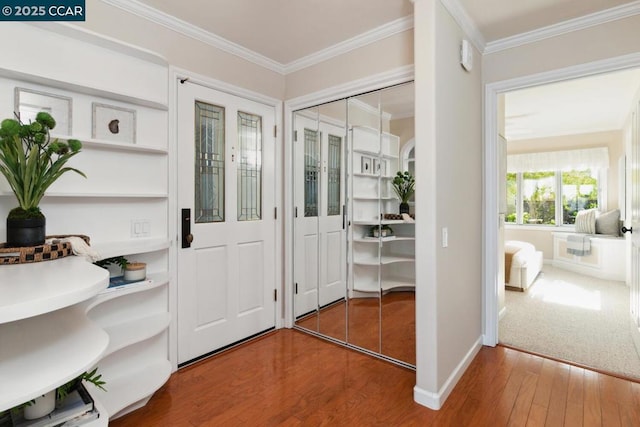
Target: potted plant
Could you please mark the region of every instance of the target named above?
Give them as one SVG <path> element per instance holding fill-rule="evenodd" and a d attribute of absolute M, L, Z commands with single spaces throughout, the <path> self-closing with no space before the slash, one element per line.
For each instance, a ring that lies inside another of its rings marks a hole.
<path fill-rule="evenodd" d="M 76 169 L 64 166 L 68 160 L 79 153 L 82 145 L 80 141 L 72 139 L 65 142 L 50 138 L 50 130 L 55 128 L 56 123 L 52 116 L 45 112 L 39 112 L 36 116 L 35 121 L 25 124 L 15 119 L 4 119 L 0 125 L 0 170 L 8 182 L 17 199 L 19 206 L 11 210 L 7 218 L 7 246 L 12 247 L 34 246 L 44 243 L 46 220 L 39 207 L 39 203 L 50 185 L 66 172 L 73 171 L 85 177 L 84 173 Z"/>
<path fill-rule="evenodd" d="M 104 385 L 107 383 L 102 379 L 102 375 L 98 373 L 97 367 L 89 372 L 85 372 L 53 390 L 15 407 L 10 410 L 19 416 L 22 411 L 22 417 L 26 420 L 33 420 L 41 418 L 49 414 L 57 407 L 64 405 L 65 398 L 76 389 L 81 381 L 85 381 L 106 392 Z M 2 417 L 2 413 L 0 413 L 0 420 Z"/>
<path fill-rule="evenodd" d="M 399 213 L 401 214 L 405 213 L 409 214 L 409 207 L 408 202 L 414 193 L 415 189 L 415 180 L 413 176 L 407 171 L 402 172 L 398 171 L 392 182 L 393 187 L 394 191 L 400 200 Z"/>

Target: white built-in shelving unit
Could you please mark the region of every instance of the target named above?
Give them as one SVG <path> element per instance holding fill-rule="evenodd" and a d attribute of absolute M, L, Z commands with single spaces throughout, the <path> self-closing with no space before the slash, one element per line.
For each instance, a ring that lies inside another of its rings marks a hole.
<path fill-rule="evenodd" d="M 352 126 L 351 131 L 351 168 L 352 172 L 350 206 L 351 218 L 350 243 L 350 286 L 351 296 L 363 297 L 399 288 L 415 288 L 414 223 L 401 220 L 393 220 L 383 219 L 382 214 L 398 212 L 398 200 L 393 193 L 392 180 L 399 168 L 399 137 L 364 126 Z M 393 231 L 393 236 L 385 237 L 372 237 L 372 230 L 383 226 L 391 226 Z"/>
<path fill-rule="evenodd" d="M 96 366 L 106 382 L 107 392 L 88 387 L 101 413 L 97 426 L 141 406 L 164 384 L 171 374 L 169 331 L 172 319 L 169 307 L 171 241 L 169 231 L 168 67 L 164 59 L 148 52 L 66 27 L 18 24 L 10 29 L 0 27 L 0 36 L 21 40 L 20 46 L 7 53 L 9 57 L 0 70 L 0 118 L 13 117 L 15 89 L 21 88 L 71 99 L 71 133 L 54 135 L 61 140 L 78 139 L 83 143 L 82 151 L 67 164 L 84 172 L 87 179 L 68 172 L 51 186 L 40 206 L 47 219 L 47 235 L 89 235 L 91 245 L 102 259 L 124 255 L 129 260 L 147 263 L 147 280 L 107 289 L 109 273 L 79 257 L 15 266 L 0 266 L 0 379 L 11 378 L 10 387 L 0 387 L 0 410 L 14 406 L 45 392 Z M 93 137 L 92 103 L 98 103 L 135 111 L 135 141 L 112 141 Z M 17 204 L 4 178 L 0 178 L 0 219 Z M 39 63 L 30 62 L 23 51 L 39 51 Z M 0 224 L 0 241 L 5 235 L 4 224 Z"/>

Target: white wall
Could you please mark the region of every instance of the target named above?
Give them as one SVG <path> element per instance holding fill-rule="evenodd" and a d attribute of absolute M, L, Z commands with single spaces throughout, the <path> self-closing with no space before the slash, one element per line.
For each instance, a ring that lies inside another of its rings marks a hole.
<path fill-rule="evenodd" d="M 418 402 L 438 409 L 480 346 L 482 315 L 482 182 L 481 63 L 477 60 L 471 73 L 464 71 L 459 64 L 459 50 L 464 34 L 438 0 L 415 0 L 416 129 L 416 202 L 416 255 L 417 353 L 417 383 L 414 396 Z M 441 230 L 448 227 L 448 247 L 442 248 Z"/>

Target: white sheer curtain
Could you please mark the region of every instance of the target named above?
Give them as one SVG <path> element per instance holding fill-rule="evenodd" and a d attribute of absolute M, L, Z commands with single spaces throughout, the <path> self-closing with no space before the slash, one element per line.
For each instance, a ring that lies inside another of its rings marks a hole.
<path fill-rule="evenodd" d="M 592 169 L 607 169 L 609 166 L 609 161 L 608 148 L 604 147 L 595 148 L 546 152 L 507 155 L 507 171 L 511 173 L 524 172 L 554 171 L 558 170 L 563 171 Z"/>

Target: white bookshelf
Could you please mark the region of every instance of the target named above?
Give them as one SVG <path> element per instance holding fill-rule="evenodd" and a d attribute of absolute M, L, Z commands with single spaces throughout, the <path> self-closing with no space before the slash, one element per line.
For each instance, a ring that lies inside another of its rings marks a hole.
<path fill-rule="evenodd" d="M 132 47 L 106 41 L 78 30 L 56 31 L 60 27 L 36 26 L 18 23 L 10 28 L 0 28 L 0 36 L 21 40 L 20 48 L 6 50 L 8 57 L 0 71 L 0 96 L 7 101 L 0 104 L 0 118 L 12 117 L 14 113 L 14 91 L 18 88 L 71 98 L 70 135 L 51 135 L 63 140 L 76 139 L 83 143 L 82 151 L 67 164 L 84 172 L 87 180 L 73 173 L 65 174 L 51 186 L 40 206 L 47 219 L 47 235 L 89 235 L 91 244 L 103 258 L 124 255 L 130 260 L 147 262 L 147 280 L 108 290 L 108 272 L 87 262 L 77 263 L 77 257 L 26 265 L 34 281 L 22 280 L 23 288 L 41 286 L 36 277 L 49 277 L 52 289 L 42 288 L 42 297 L 19 300 L 25 289 L 17 292 L 10 287 L 16 280 L 4 280 L 2 274 L 10 274 L 12 266 L 0 266 L 0 328 L 16 328 L 20 323 L 51 314 L 39 314 L 49 306 L 65 314 L 58 321 L 71 319 L 91 332 L 68 342 L 69 333 L 52 334 L 44 338 L 31 328 L 25 336 L 42 337 L 41 344 L 16 350 L 28 363 L 21 366 L 53 377 L 46 385 L 25 383 L 25 391 L 10 402 L 0 399 L 3 406 L 21 403 L 64 382 L 75 375 L 97 366 L 107 384 L 108 393 L 92 391 L 101 415 L 96 425 L 105 425 L 109 419 L 147 400 L 169 377 L 172 367 L 169 357 L 169 326 L 171 322 L 169 307 L 170 253 L 173 249 L 169 236 L 169 211 L 168 64 L 162 58 Z M 127 142 L 113 141 L 94 137 L 92 110 L 93 102 L 135 111 L 135 140 Z M 83 358 L 72 370 L 60 369 L 50 363 L 53 353 L 70 344 Z M 0 178 L 0 218 L 5 218 L 15 201 L 7 183 Z M 142 221 L 149 226 L 144 238 L 136 237 L 132 229 L 135 221 Z M 26 50 L 41 51 L 40 61 L 35 63 L 22 53 Z M 100 285 L 86 279 L 86 268 L 100 276 Z M 9 365 L 5 357 L 0 357 L 0 373 L 4 374 Z M 40 360 L 25 359 L 25 353 L 40 354 Z M 92 337 L 101 337 L 100 345 L 92 343 Z M 0 351 L 5 351 L 4 329 L 0 329 L 4 338 Z M 74 284 L 78 287 L 72 293 L 66 290 Z M 0 223 L 0 235 L 4 236 L 4 225 Z M 83 310 L 64 308 L 72 305 Z"/>

